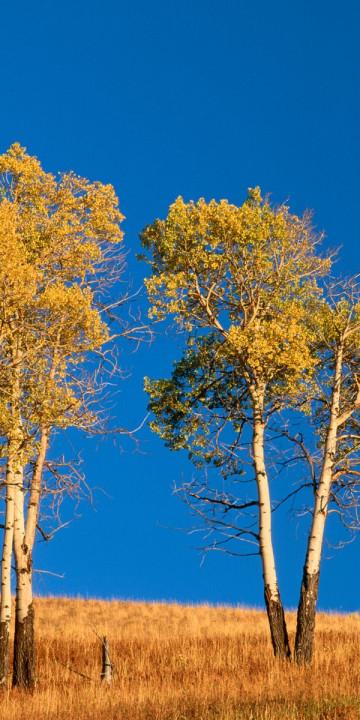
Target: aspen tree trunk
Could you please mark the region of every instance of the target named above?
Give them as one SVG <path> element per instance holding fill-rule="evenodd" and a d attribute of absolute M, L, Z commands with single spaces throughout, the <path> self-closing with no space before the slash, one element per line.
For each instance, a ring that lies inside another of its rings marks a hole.
<path fill-rule="evenodd" d="M 0 615 L 0 688 L 7 688 L 10 665 L 10 625 L 12 613 L 11 594 L 11 565 L 13 544 L 14 526 L 14 497 L 15 493 L 12 460 L 11 456 L 12 451 L 10 446 L 9 451 L 6 475 L 6 500 L 5 523 L 2 554 L 1 565 L 1 592 Z"/>
<path fill-rule="evenodd" d="M 321 556 L 326 518 L 328 513 L 328 504 L 331 487 L 333 466 L 336 452 L 338 423 L 340 400 L 343 346 L 340 344 L 337 351 L 333 389 L 331 402 L 329 424 L 325 443 L 323 465 L 315 498 L 311 528 L 309 536 L 302 581 L 297 616 L 297 625 L 295 643 L 295 661 L 299 664 L 308 664 L 312 662 L 316 614 L 316 605 L 318 596 Z"/>
<path fill-rule="evenodd" d="M 13 672 L 13 685 L 31 688 L 35 685 L 36 653 L 34 630 L 34 615 L 32 585 L 32 554 L 37 520 L 43 468 L 48 442 L 48 432 L 43 428 L 40 443 L 39 453 L 33 472 L 26 525 L 24 519 L 24 497 L 22 468 L 18 470 L 16 486 L 14 548 L 17 584 L 16 589 L 16 605 L 14 651 Z"/>
<path fill-rule="evenodd" d="M 6 474 L 6 511 L 1 570 L 1 584 L 0 627 L 1 661 L 0 675 L 2 688 L 6 686 L 9 674 L 10 656 L 10 643 L 9 632 L 12 613 L 11 600 L 11 566 L 15 529 L 16 499 L 18 477 L 17 473 L 21 467 L 21 444 L 22 436 L 21 419 L 19 411 L 19 398 L 20 394 L 18 362 L 17 350 L 13 349 L 13 359 L 15 367 L 13 374 L 13 385 L 10 403 L 10 411 L 14 425 L 11 435 L 8 439 L 8 450 Z"/>
<path fill-rule="evenodd" d="M 16 577 L 16 603 L 14 649 L 13 674 L 13 685 L 31 688 L 35 682 L 35 662 L 34 623 L 34 615 L 32 597 L 32 558 L 30 549 L 25 542 L 24 507 L 23 469 L 19 466 L 15 473 L 15 511 L 14 546 Z"/>
<path fill-rule="evenodd" d="M 268 477 L 266 471 L 264 453 L 264 433 L 265 425 L 263 420 L 262 399 L 256 398 L 254 404 L 254 414 L 252 448 L 259 503 L 259 543 L 263 574 L 265 603 L 270 627 L 271 638 L 275 657 L 283 659 L 290 659 L 291 655 L 283 606 L 281 601 L 277 578 L 272 540 L 271 517 L 271 507 Z"/>

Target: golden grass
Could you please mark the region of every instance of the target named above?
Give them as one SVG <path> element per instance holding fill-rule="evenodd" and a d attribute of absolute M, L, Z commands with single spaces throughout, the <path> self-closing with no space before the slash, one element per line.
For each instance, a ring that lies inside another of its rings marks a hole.
<path fill-rule="evenodd" d="M 300 668 L 273 661 L 265 613 L 254 610 L 215 607 L 50 598 L 35 600 L 36 628 L 38 643 L 38 683 L 33 694 L 9 690 L 0 695 L 0 711 L 2 720 L 291 720 L 358 720 L 360 716 L 360 617 L 356 614 L 345 616 L 319 614 L 317 623 L 315 659 L 312 668 Z M 91 628 L 108 637 L 116 673 L 112 686 L 106 687 L 100 682 L 101 644 Z M 288 619 L 292 642 L 295 628 L 295 615 L 289 612 Z M 66 668 L 61 663 L 91 677 L 88 681 Z"/>

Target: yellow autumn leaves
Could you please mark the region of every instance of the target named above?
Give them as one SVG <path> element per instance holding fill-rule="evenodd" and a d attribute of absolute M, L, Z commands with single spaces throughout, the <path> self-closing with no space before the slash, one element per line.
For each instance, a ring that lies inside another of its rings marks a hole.
<path fill-rule="evenodd" d="M 57 177 L 44 171 L 36 157 L 30 155 L 16 142 L 0 159 L 0 433 L 6 437 L 9 428 L 15 377 L 23 421 L 29 427 L 45 423 L 49 426 L 93 421 L 93 415 L 84 407 L 91 394 L 91 383 L 76 376 L 74 369 L 89 351 L 98 351 L 109 338 L 108 328 L 103 318 L 101 300 L 109 287 L 120 275 L 123 264 L 121 245 L 123 235 L 120 225 L 123 217 L 118 208 L 118 201 L 112 186 L 91 182 L 70 172 Z"/>
<path fill-rule="evenodd" d="M 309 339 L 309 334 L 300 317 L 299 309 L 292 304 L 287 313 L 282 316 L 265 320 L 261 323 L 257 323 L 245 329 L 232 325 L 228 330 L 223 352 L 229 359 L 249 367 L 259 382 L 268 383 L 272 381 L 285 382 L 284 390 L 288 391 L 306 373 L 310 373 L 314 365 L 314 359 L 311 355 Z"/>
<path fill-rule="evenodd" d="M 180 196 L 170 208 L 166 221 L 157 220 L 142 232 L 142 243 L 151 254 L 152 276 L 145 281 L 151 303 L 150 316 L 160 319 L 172 313 L 178 324 L 189 332 L 207 328 L 216 330 L 222 339 L 222 356 L 243 368 L 248 378 L 262 384 L 275 383 L 277 392 L 293 392 L 303 374 L 310 374 L 314 363 L 310 348 L 312 329 L 309 321 L 320 292 L 317 280 L 328 271 L 331 262 L 317 254 L 318 237 L 314 234 L 308 213 L 301 218 L 291 214 L 287 206 L 272 207 L 267 199 L 263 199 L 259 188 L 249 189 L 247 200 L 239 207 L 229 204 L 226 200 L 206 202 L 202 199 L 186 204 Z"/>

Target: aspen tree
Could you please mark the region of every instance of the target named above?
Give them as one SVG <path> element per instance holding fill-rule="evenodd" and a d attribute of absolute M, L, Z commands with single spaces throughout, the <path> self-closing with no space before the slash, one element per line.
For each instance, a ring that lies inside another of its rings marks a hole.
<path fill-rule="evenodd" d="M 124 258 L 120 225 L 123 218 L 118 209 L 118 202 L 112 187 L 78 177 L 72 172 L 56 177 L 43 171 L 39 162 L 16 143 L 0 159 L 0 436 L 4 439 L 6 458 L 6 508 L 2 560 L 2 592 L 0 610 L 0 671 L 5 685 L 9 666 L 10 578 L 11 544 L 14 549 L 16 576 L 16 605 L 13 684 L 32 688 L 35 681 L 35 649 L 32 592 L 32 555 L 41 497 L 44 491 L 43 472 L 52 432 L 56 428 L 102 429 L 103 415 L 96 411 L 102 396 L 103 385 L 97 372 L 88 363 L 86 375 L 83 370 L 84 361 L 101 355 L 102 363 L 106 363 L 108 350 L 112 351 L 115 339 L 127 331 L 111 335 L 107 321 L 121 304 L 109 299 L 110 288 L 122 277 Z"/>
<path fill-rule="evenodd" d="M 309 347 L 308 328 L 302 321 L 304 307 L 317 292 L 316 278 L 328 271 L 329 261 L 317 257 L 316 246 L 319 240 L 312 231 L 309 215 L 300 218 L 290 213 L 287 207 L 274 208 L 261 198 L 260 189 L 249 190 L 247 201 L 239 208 L 224 201 L 206 203 L 204 199 L 187 204 L 179 197 L 171 207 L 165 221 L 157 220 L 142 232 L 142 244 L 151 254 L 152 276 L 145 282 L 151 304 L 150 316 L 162 320 L 170 316 L 185 335 L 190 352 L 175 369 L 171 380 L 147 381 L 151 409 L 155 412 L 154 429 L 174 448 L 187 447 L 193 455 L 208 458 L 199 435 L 206 436 L 206 421 L 202 424 L 193 409 L 197 403 L 210 405 L 206 382 L 197 387 L 193 381 L 188 382 L 193 370 L 192 347 L 200 357 L 194 363 L 206 365 L 206 355 L 214 348 L 207 380 L 209 385 L 216 384 L 223 373 L 238 379 L 240 394 L 251 429 L 251 457 L 257 490 L 258 524 L 257 537 L 262 564 L 265 600 L 274 652 L 277 657 L 290 657 L 290 652 L 283 608 L 279 592 L 272 539 L 270 490 L 264 451 L 264 435 L 269 416 L 285 405 L 296 401 L 303 390 L 303 380 L 311 371 L 313 363 Z M 182 374 L 188 383 L 185 395 L 177 384 Z M 240 419 L 234 408 L 228 419 L 235 427 Z M 220 392 L 216 400 L 221 406 L 222 400 Z"/>
<path fill-rule="evenodd" d="M 37 271 L 26 264 L 16 233 L 16 208 L 5 200 L 3 191 L 0 206 L 0 275 L 1 297 L 0 313 L 1 319 L 0 348 L 1 357 L 0 364 L 0 433 L 2 441 L 2 454 L 6 461 L 5 470 L 6 504 L 1 570 L 0 639 L 0 682 L 2 687 L 6 686 L 9 673 L 10 647 L 11 595 L 11 571 L 14 531 L 16 490 L 16 479 L 21 471 L 22 464 L 23 432 L 19 405 L 20 397 L 20 380 L 19 359 L 16 335 L 24 331 L 23 326 L 18 326 L 16 332 L 14 326 L 14 318 L 23 314 L 25 306 L 30 300 L 36 286 Z"/>
<path fill-rule="evenodd" d="M 316 398 L 313 402 L 313 414 L 319 427 L 321 455 L 318 459 L 319 477 L 314 476 L 314 500 L 298 609 L 295 645 L 295 659 L 297 663 L 310 663 L 313 655 L 313 646 L 322 549 L 327 516 L 332 512 L 339 516 L 343 524 L 350 529 L 358 529 L 357 510 L 360 472 L 359 465 L 360 433 L 359 429 L 360 391 L 360 294 L 357 279 L 352 279 L 346 282 L 334 283 L 328 290 L 326 299 L 318 309 L 314 326 L 316 333 L 315 350 L 317 354 L 317 366 L 316 370 L 317 386 Z M 349 522 L 347 517 L 352 508 L 355 512 L 355 522 Z"/>

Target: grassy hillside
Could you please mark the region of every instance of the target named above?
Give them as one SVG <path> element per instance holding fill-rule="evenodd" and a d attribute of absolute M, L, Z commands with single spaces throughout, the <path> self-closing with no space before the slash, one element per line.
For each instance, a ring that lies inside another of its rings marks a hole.
<path fill-rule="evenodd" d="M 360 619 L 358 615 L 342 616 L 318 615 L 315 660 L 312 668 L 301 669 L 273 662 L 265 613 L 258 611 L 217 607 L 94 601 L 64 599 L 37 599 L 35 608 L 38 643 L 38 684 L 32 696 L 20 691 L 7 691 L 0 695 L 0 715 L 3 720 L 282 720 L 358 720 L 360 716 Z M 92 630 L 108 637 L 116 673 L 113 685 L 109 688 L 102 685 L 99 679 L 101 667 L 101 644 Z M 295 615 L 288 614 L 292 642 L 295 628 Z M 67 666 L 94 679 L 88 680 L 66 668 Z"/>

